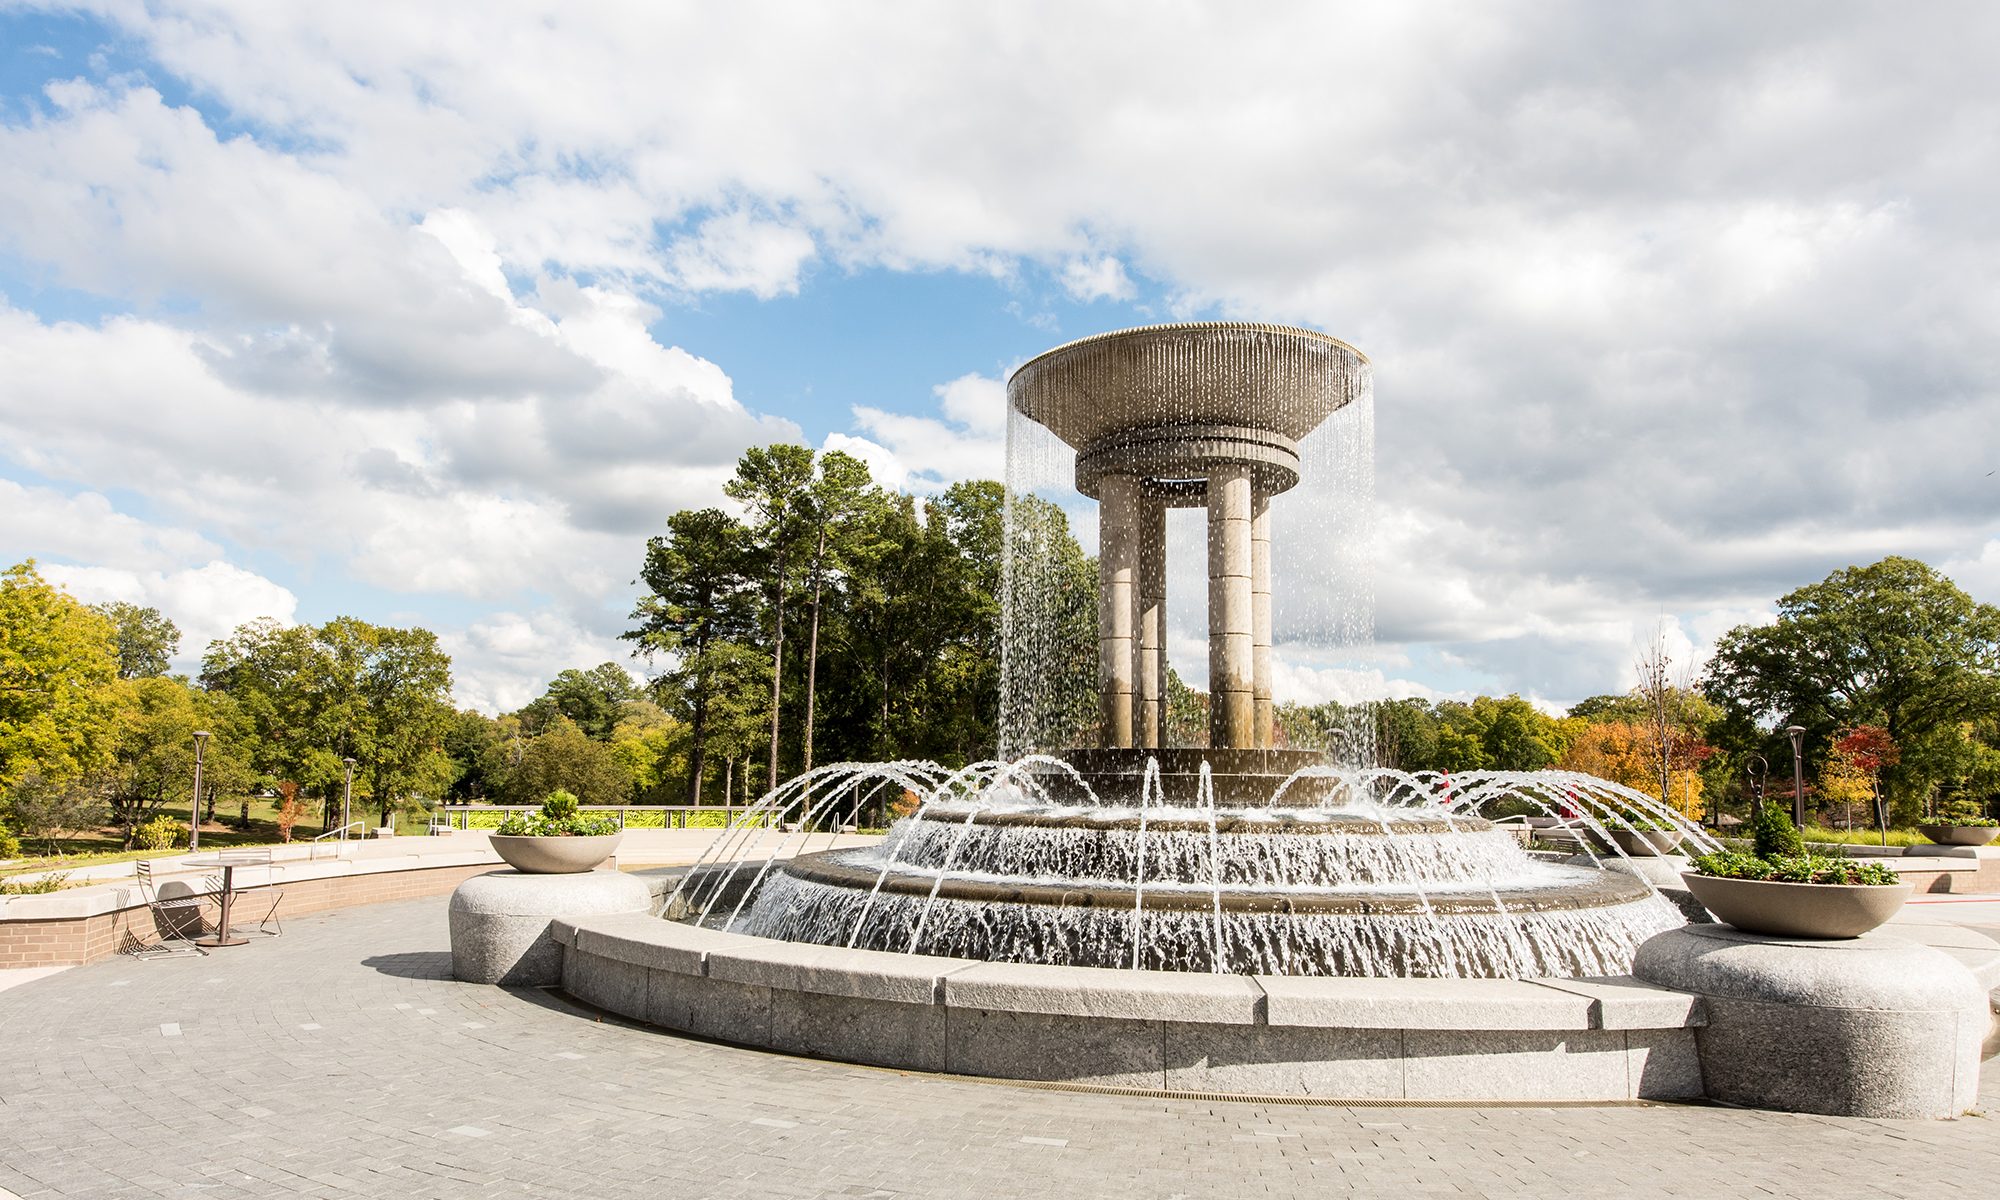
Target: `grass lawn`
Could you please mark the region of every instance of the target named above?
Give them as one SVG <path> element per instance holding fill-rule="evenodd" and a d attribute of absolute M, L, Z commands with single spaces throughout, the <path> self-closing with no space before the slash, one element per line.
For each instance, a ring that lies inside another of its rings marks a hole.
<path fill-rule="evenodd" d="M 1876 845 L 1884 845 L 1883 836 L 1876 828 L 1834 829 L 1808 823 L 1800 832 L 1806 842 Z M 1929 844 L 1929 840 L 1916 829 L 1892 828 L 1887 831 L 1886 844 L 1892 846 L 1912 846 Z"/>

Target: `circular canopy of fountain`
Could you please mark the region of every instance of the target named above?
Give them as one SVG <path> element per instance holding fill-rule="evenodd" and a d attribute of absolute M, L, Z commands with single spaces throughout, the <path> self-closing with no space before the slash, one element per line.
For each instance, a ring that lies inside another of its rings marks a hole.
<path fill-rule="evenodd" d="M 1156 749 L 1164 746 L 1168 667 L 1165 650 L 1166 508 L 1204 506 L 1208 530 L 1210 747 L 1273 750 L 1275 711 L 1273 695 L 1272 499 L 1300 482 L 1300 441 L 1368 390 L 1368 361 L 1358 350 L 1321 332 L 1275 325 L 1222 322 L 1150 326 L 1101 334 L 1054 348 L 1022 365 L 1008 380 L 1009 403 L 1020 415 L 1041 425 L 1076 450 L 1075 479 L 1078 491 L 1099 501 L 1099 737 L 1105 749 Z"/>
<path fill-rule="evenodd" d="M 1099 499 L 1102 480 L 1109 475 L 1133 475 L 1143 480 L 1147 493 L 1175 507 L 1202 504 L 1209 471 L 1223 463 L 1247 466 L 1261 495 L 1286 491 L 1298 481 L 1298 442 L 1358 395 L 1367 360 L 1361 352 L 1329 335 L 1301 328 L 1242 322 L 1160 324 L 1100 334 L 1050 349 L 1019 367 L 1008 381 L 1009 404 L 1078 450 L 1077 486 L 1085 495 Z"/>

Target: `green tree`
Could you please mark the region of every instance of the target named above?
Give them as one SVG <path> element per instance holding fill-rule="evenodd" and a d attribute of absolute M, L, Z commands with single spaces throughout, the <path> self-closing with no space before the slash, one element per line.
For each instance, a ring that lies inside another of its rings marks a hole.
<path fill-rule="evenodd" d="M 724 492 L 744 506 L 748 519 L 749 546 L 763 595 L 772 658 L 768 781 L 773 787 L 781 780 L 779 763 L 787 604 L 799 588 L 801 568 L 810 555 L 811 492 L 815 479 L 813 450 L 803 446 L 781 444 L 746 450 Z"/>
<path fill-rule="evenodd" d="M 859 562 L 865 561 L 869 514 L 883 503 L 864 462 L 843 453 L 833 450 L 820 456 L 804 504 L 804 523 L 811 546 L 804 571 L 810 617 L 806 656 L 806 687 L 802 737 L 802 771 L 811 771 L 814 764 L 814 741 L 817 713 L 817 674 L 823 601 L 827 587 L 839 587 Z"/>
<path fill-rule="evenodd" d="M 519 713 L 529 733 L 538 732 L 550 717 L 559 714 L 576 723 L 587 735 L 599 740 L 609 740 L 621 717 L 623 705 L 640 697 L 639 688 L 628 671 L 616 662 L 606 662 L 587 671 L 567 669 L 559 673 L 540 698 L 532 702 Z"/>
<path fill-rule="evenodd" d="M 202 809 L 205 822 L 214 822 L 220 801 L 224 798 L 245 796 L 258 786 L 259 778 L 252 763 L 254 728 L 235 701 L 226 694 L 195 688 L 190 693 L 200 729 L 209 734 L 203 756 L 202 787 Z"/>
<path fill-rule="evenodd" d="M 1868 566 L 1846 568 L 1781 597 L 1775 624 L 1737 627 L 1719 640 L 1704 686 L 1711 698 L 1758 721 L 1805 726 L 1814 742 L 1824 747 L 1834 730 L 1866 724 L 1881 725 L 1906 756 L 1883 774 L 1885 790 L 1904 815 L 1913 815 L 1938 783 L 1934 762 L 1923 753 L 1940 732 L 2000 711 L 2000 608 L 1975 602 L 1953 583 L 1919 561 L 1894 556 Z"/>
<path fill-rule="evenodd" d="M 1392 699 L 1377 702 L 1374 707 L 1377 755 L 1382 766 L 1413 772 L 1437 769 L 1439 723 L 1434 713 L 1424 701 L 1417 699 Z"/>
<path fill-rule="evenodd" d="M 615 757 L 630 780 L 633 800 L 648 804 L 671 803 L 667 790 L 685 779 L 688 735 L 687 726 L 650 701 L 640 700 L 627 703 L 609 741 Z"/>
<path fill-rule="evenodd" d="M 442 742 L 452 723 L 450 659 L 430 630 L 367 626 L 368 651 L 361 667 L 360 689 L 364 727 L 358 738 L 371 793 L 383 826 L 389 825 L 396 809 L 441 798 L 451 779 L 451 762 Z"/>
<path fill-rule="evenodd" d="M 195 732 L 203 726 L 192 690 L 183 682 L 169 678 L 142 678 L 121 683 L 118 726 L 113 760 L 107 770 L 105 793 L 113 822 L 122 828 L 125 847 L 130 848 L 139 827 L 172 805 L 175 820 L 192 815 Z"/>
<path fill-rule="evenodd" d="M 42 579 L 31 560 L 0 572 L 0 793 L 6 792 L 31 771 L 56 784 L 80 779 L 106 764 L 112 754 L 118 707 L 113 685 L 119 670 L 113 622 Z"/>
<path fill-rule="evenodd" d="M 58 851 L 57 839 L 98 827 L 105 823 L 109 815 L 101 780 L 51 781 L 31 771 L 16 783 L 7 799 L 5 815 L 9 826 L 22 837 L 41 844 L 44 853 L 53 854 Z"/>
<path fill-rule="evenodd" d="M 162 676 L 168 673 L 170 661 L 178 651 L 182 635 L 177 626 L 156 608 L 136 606 L 126 602 L 119 601 L 93 606 L 114 624 L 120 678 L 130 679 Z"/>
<path fill-rule="evenodd" d="M 587 805 L 610 805 L 628 802 L 631 779 L 612 745 L 592 739 L 567 718 L 557 716 L 541 734 L 525 740 L 518 763 L 508 776 L 504 798 L 511 804 L 535 804 L 557 789 L 569 790 Z"/>
<path fill-rule="evenodd" d="M 355 751 L 346 734 L 353 717 L 343 692 L 333 684 L 334 666 L 310 626 L 286 626 L 267 618 L 240 625 L 228 638 L 212 642 L 203 659 L 200 682 L 206 689 L 230 696 L 251 731 L 250 750 L 252 769 L 273 781 L 296 783 L 303 792 L 320 797 L 324 812 L 336 801 L 344 774 L 342 759 Z"/>
<path fill-rule="evenodd" d="M 441 795 L 450 782 L 451 764 L 442 744 L 451 722 L 450 661 L 429 630 L 382 627 L 343 616 L 318 627 L 286 627 L 265 619 L 238 628 L 230 638 L 211 644 L 200 676 L 205 687 L 232 697 L 254 734 L 252 768 L 274 780 L 295 782 L 322 798 L 323 827 L 331 827 L 346 775 L 345 758 L 356 759 L 355 794 L 373 801 L 386 824 L 397 805 Z"/>
<path fill-rule="evenodd" d="M 750 577 L 748 535 L 739 522 L 717 509 L 678 512 L 669 518 L 667 535 L 650 539 L 639 579 L 647 590 L 630 614 L 638 624 L 622 636 L 638 643 L 640 655 L 672 664 L 653 687 L 663 708 L 682 717 L 689 725 L 688 803 L 700 805 L 712 725 L 740 717 L 746 705 L 742 695 L 743 671 L 763 656 L 746 644 L 752 632 L 753 583 Z"/>
<path fill-rule="evenodd" d="M 453 714 L 442 735 L 442 746 L 451 763 L 451 778 L 445 789 L 446 798 L 457 803 L 479 802 L 500 795 L 507 775 L 514 767 L 514 749 L 518 739 L 502 721 L 472 710 L 463 710 Z"/>

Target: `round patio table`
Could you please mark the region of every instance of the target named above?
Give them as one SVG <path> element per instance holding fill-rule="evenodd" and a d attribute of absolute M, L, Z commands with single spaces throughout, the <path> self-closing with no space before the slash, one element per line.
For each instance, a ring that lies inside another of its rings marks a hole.
<path fill-rule="evenodd" d="M 219 912 L 215 934 L 194 940 L 196 945 L 207 947 L 235 946 L 245 944 L 248 939 L 232 934 L 230 919 L 234 891 L 233 884 L 233 871 L 240 865 L 266 865 L 271 861 L 269 851 L 225 852 L 213 856 L 183 860 L 186 866 L 197 868 L 220 867 L 222 874 L 222 886 L 219 898 Z"/>

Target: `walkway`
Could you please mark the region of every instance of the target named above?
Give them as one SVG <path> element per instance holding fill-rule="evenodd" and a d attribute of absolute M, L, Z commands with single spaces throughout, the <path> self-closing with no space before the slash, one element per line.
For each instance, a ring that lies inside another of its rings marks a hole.
<path fill-rule="evenodd" d="M 1929 1123 L 1812 1118 L 1704 1107 L 1490 1108 L 1318 1107 L 1094 1095 L 916 1076 L 749 1052 L 596 1020 L 541 992 L 513 992 L 449 982 L 443 897 L 320 914 L 288 923 L 286 936 L 196 959 L 100 961 L 0 993 L 0 1196 L 747 1197 L 1133 1197 L 1363 1194 L 1481 1196 L 1934 1197 L 2000 1195 L 2000 1126 L 1985 1118 Z M 2000 1113 L 2000 1071 L 1989 1068 L 1983 1099 Z"/>

